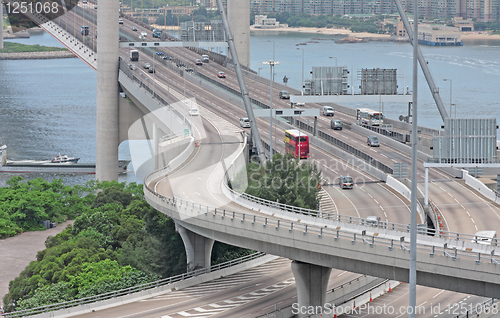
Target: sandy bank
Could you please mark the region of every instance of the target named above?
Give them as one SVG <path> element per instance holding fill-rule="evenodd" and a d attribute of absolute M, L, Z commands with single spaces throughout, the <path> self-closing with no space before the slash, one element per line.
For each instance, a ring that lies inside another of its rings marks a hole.
<path fill-rule="evenodd" d="M 391 35 L 383 34 L 375 34 L 364 32 L 356 33 L 349 30 L 344 29 L 322 28 L 291 27 L 285 28 L 277 28 L 267 29 L 255 28 L 252 26 L 250 26 L 251 31 L 274 32 L 278 31 L 281 32 L 292 32 L 301 33 L 318 34 L 335 35 L 339 35 L 364 39 L 366 38 L 381 39 L 389 39 Z M 500 35 L 493 35 L 488 32 L 462 32 L 462 39 L 466 40 L 469 39 L 495 39 L 500 40 Z"/>
<path fill-rule="evenodd" d="M 290 27 L 286 28 L 279 27 L 281 28 L 266 29 L 254 28 L 252 25 L 249 30 L 254 31 L 272 32 L 272 31 L 304 33 L 316 34 L 337 35 L 348 36 L 360 38 L 390 38 L 390 35 L 384 34 L 375 34 L 363 32 L 357 33 L 351 31 L 346 29 L 322 28 L 314 28 L 300 27 L 294 28 Z"/>

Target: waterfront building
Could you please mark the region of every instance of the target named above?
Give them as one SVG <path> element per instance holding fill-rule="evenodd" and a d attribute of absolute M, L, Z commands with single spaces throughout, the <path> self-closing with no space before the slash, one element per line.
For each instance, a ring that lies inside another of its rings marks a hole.
<path fill-rule="evenodd" d="M 341 15 L 364 14 L 390 14 L 397 13 L 397 9 L 394 0 L 250 0 L 250 9 L 252 13 L 259 14 L 266 14 L 286 12 L 295 13 L 301 13 L 315 15 Z M 500 0 L 418 0 L 420 16 L 426 18 L 443 19 L 457 17 L 461 17 L 465 19 L 474 18 L 478 21 L 492 21 L 500 19 Z M 413 12 L 413 0 L 402 0 L 403 8 L 412 15 Z"/>

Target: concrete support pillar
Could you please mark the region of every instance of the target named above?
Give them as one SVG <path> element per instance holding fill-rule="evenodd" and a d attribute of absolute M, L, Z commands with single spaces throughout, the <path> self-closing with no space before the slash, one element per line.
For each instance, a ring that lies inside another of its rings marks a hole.
<path fill-rule="evenodd" d="M 313 136 L 315 136 L 316 138 L 317 134 L 317 121 L 318 119 L 316 115 L 314 118 L 314 125 Z"/>
<path fill-rule="evenodd" d="M 159 147 L 159 136 L 160 132 L 155 122 L 153 122 L 153 129 L 152 134 L 153 140 L 152 138 L 153 146 L 153 166 L 154 170 L 156 170 L 160 169 L 160 159 L 159 154 L 160 156 Z"/>
<path fill-rule="evenodd" d="M 0 49 L 1 49 L 5 48 L 2 46 L 4 46 L 3 41 L 3 25 L 4 24 L 2 24 L 2 28 L 0 30 Z M 0 17 L 2 18 L 2 22 L 3 23 L 3 8 L 3 4 L 0 4 Z"/>
<path fill-rule="evenodd" d="M 189 272 L 197 269 L 204 268 L 210 268 L 211 254 L 214 241 L 215 240 L 204 237 L 189 230 L 185 228 L 181 224 L 175 223 L 177 232 L 181 235 L 186 251 L 187 263 L 187 271 Z"/>
<path fill-rule="evenodd" d="M 119 97 L 118 84 L 119 56 L 119 26 L 118 21 L 119 1 L 104 1 L 99 3 L 97 15 L 97 28 L 99 36 L 97 40 L 98 51 L 97 56 L 97 92 L 96 97 L 97 101 L 96 110 L 96 180 L 106 181 L 118 180 L 118 170 L 117 166 L 118 162 L 119 130 L 118 95 Z"/>
<path fill-rule="evenodd" d="M 227 13 L 229 26 L 233 37 L 236 50 L 240 64 L 245 67 L 250 67 L 250 1 L 246 0 L 227 0 Z"/>
<path fill-rule="evenodd" d="M 306 308 L 310 306 L 324 306 L 326 301 L 326 294 L 329 277 L 331 272 L 331 268 L 301 262 L 297 261 L 293 261 L 291 266 L 297 289 L 297 300 L 300 308 Z M 308 314 L 303 315 L 299 314 L 298 317 L 308 317 Z M 303 312 L 307 312 L 307 310 L 303 310 Z"/>
<path fill-rule="evenodd" d="M 427 167 L 425 167 L 425 174 L 424 191 L 424 207 L 427 207 L 428 205 L 428 172 L 429 168 Z"/>

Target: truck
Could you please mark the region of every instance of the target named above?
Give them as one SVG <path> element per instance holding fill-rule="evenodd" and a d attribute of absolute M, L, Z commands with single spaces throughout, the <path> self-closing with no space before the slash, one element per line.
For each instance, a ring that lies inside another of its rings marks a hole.
<path fill-rule="evenodd" d="M 153 32 L 152 36 L 154 37 L 152 38 L 161 38 L 162 32 L 162 30 L 158 29 L 154 29 Z"/>
<path fill-rule="evenodd" d="M 202 55 L 202 59 L 201 59 L 203 63 L 209 63 L 209 56 L 207 55 Z"/>
<path fill-rule="evenodd" d="M 89 35 L 89 26 L 82 26 L 81 29 L 81 34 L 84 35 Z"/>
<path fill-rule="evenodd" d="M 139 59 L 139 51 L 137 50 L 131 50 L 130 53 L 130 60 L 133 61 L 138 61 Z"/>

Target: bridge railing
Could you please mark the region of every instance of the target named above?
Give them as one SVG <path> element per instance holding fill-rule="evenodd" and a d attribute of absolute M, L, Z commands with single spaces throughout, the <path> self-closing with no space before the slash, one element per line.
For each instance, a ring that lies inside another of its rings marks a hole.
<path fill-rule="evenodd" d="M 200 204 L 174 197 L 172 198 L 161 195 L 157 193 L 148 186 L 153 180 L 148 177 L 155 174 L 154 172 L 145 177 L 144 187 L 146 198 L 154 198 L 155 203 L 176 211 L 183 209 L 199 215 L 203 214 L 221 218 L 229 218 L 236 221 L 247 222 L 254 224 L 259 224 L 265 227 L 274 227 L 278 230 L 281 228 L 291 231 L 302 231 L 304 235 L 313 234 L 321 238 L 327 237 L 336 241 L 340 239 L 351 240 L 352 243 L 360 242 L 371 246 L 378 245 L 386 246 L 391 251 L 396 248 L 403 249 L 409 251 L 409 244 L 405 241 L 405 237 L 401 236 L 396 239 L 379 236 L 379 233 L 367 234 L 366 230 L 359 230 L 353 231 L 346 230 L 339 226 L 335 228 L 306 224 L 299 221 L 292 221 L 271 217 L 233 211 L 220 208 L 216 208 Z M 469 242 L 472 246 L 477 247 L 476 252 L 471 248 L 464 248 L 459 244 L 453 246 L 450 241 L 442 240 L 438 243 L 422 243 L 422 237 L 420 237 L 421 242 L 417 242 L 417 250 L 423 253 L 428 254 L 432 257 L 442 256 L 455 260 L 462 258 L 474 261 L 479 264 L 485 261 L 493 264 L 500 265 L 500 259 L 496 258 L 495 250 L 485 252 L 482 248 L 485 245 Z M 241 222 L 236 222 L 233 224 L 238 224 Z"/>
<path fill-rule="evenodd" d="M 253 260 L 266 255 L 265 253 L 257 252 L 242 257 L 215 265 L 214 265 L 209 268 L 198 269 L 194 271 L 151 282 L 115 291 L 88 297 L 76 299 L 71 301 L 63 302 L 55 304 L 17 311 L 3 314 L 5 318 L 21 317 L 43 313 L 88 304 L 115 298 L 150 289 L 156 288 L 185 280 L 194 277 L 227 268 Z"/>
<path fill-rule="evenodd" d="M 471 305 L 464 308 L 462 306 L 459 310 L 461 314 L 456 317 L 459 318 L 472 318 L 474 314 L 478 316 L 475 317 L 483 317 L 482 314 L 483 314 L 487 317 L 496 317 L 500 311 L 499 304 L 499 299 L 492 298 L 480 303 L 478 303 L 474 306 Z"/>
<path fill-rule="evenodd" d="M 348 286 L 350 286 L 359 281 L 367 277 L 366 275 L 361 275 L 356 278 L 349 281 L 340 285 L 336 286 L 333 288 L 329 290 L 327 290 L 327 294 L 329 294 L 335 292 L 344 288 Z M 280 308 L 276 308 L 275 310 L 269 312 L 255 317 L 256 318 L 269 317 L 273 317 L 277 314 L 279 314 L 286 311 L 290 311 L 292 307 L 292 305 L 288 305 Z M 388 280 L 384 280 L 384 282 L 386 281 Z"/>
<path fill-rule="evenodd" d="M 244 193 L 237 192 L 224 183 L 223 185 L 227 191 L 231 193 L 233 198 L 247 201 L 249 203 L 247 208 L 253 208 L 250 206 L 255 205 L 256 210 L 260 206 L 266 207 L 273 211 L 278 216 L 280 211 L 321 218 L 333 221 L 356 225 L 369 226 L 374 229 L 397 231 L 408 233 L 410 232 L 410 225 L 383 221 L 379 221 L 377 225 L 367 222 L 364 218 L 345 215 L 334 213 L 328 213 L 317 210 L 307 209 L 293 206 L 260 198 Z M 435 236 L 445 239 L 449 239 L 459 241 L 476 242 L 481 240 L 481 238 L 489 239 L 492 246 L 498 246 L 500 243 L 497 238 L 489 238 L 468 234 L 446 231 L 438 227 L 437 232 L 433 229 L 420 229 L 418 234 Z M 238 202 L 243 205 L 245 205 L 241 201 Z"/>
<path fill-rule="evenodd" d="M 120 70 L 128 77 L 138 84 L 142 88 L 145 90 L 163 105 L 171 111 L 179 118 L 183 120 L 183 124 L 186 125 L 192 132 L 191 122 L 181 113 L 176 109 L 167 101 L 151 89 L 148 84 L 145 83 L 142 78 L 137 77 L 129 68 L 125 61 L 121 60 L 120 63 Z"/>

